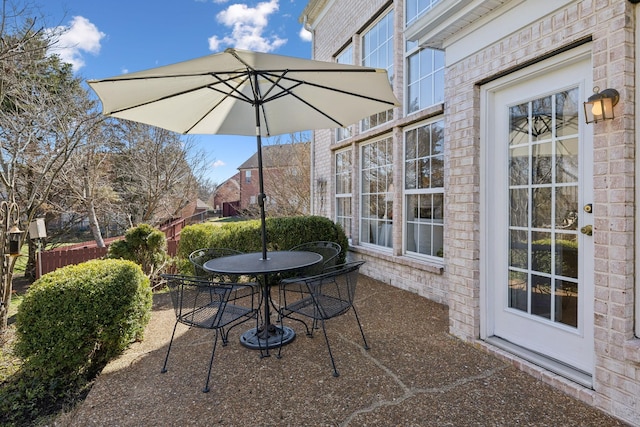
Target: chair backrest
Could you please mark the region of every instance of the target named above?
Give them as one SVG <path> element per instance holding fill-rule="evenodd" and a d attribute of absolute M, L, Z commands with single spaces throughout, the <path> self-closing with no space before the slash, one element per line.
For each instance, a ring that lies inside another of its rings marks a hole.
<path fill-rule="evenodd" d="M 335 266 L 339 255 L 342 249 L 340 245 L 337 243 L 329 241 L 314 241 L 308 242 L 296 246 L 290 249 L 292 251 L 308 251 L 320 254 L 323 258 L 323 262 L 306 271 L 305 274 L 319 274 L 325 269 L 329 267 Z"/>
<path fill-rule="evenodd" d="M 197 277 L 176 275 L 163 275 L 170 293 L 177 321 L 192 326 L 211 329 L 219 328 L 237 319 L 242 313 L 225 312 L 226 308 L 230 307 L 229 300 L 239 285 L 227 283 L 220 283 Z"/>
<path fill-rule="evenodd" d="M 210 277 L 216 276 L 210 272 L 205 271 L 203 268 L 204 263 L 212 259 L 213 259 L 225 256 L 241 254 L 242 252 L 233 249 L 225 248 L 202 248 L 194 251 L 189 255 L 189 260 L 194 267 L 195 276 L 212 278 Z M 226 278 L 220 278 L 224 281 Z"/>
<path fill-rule="evenodd" d="M 320 307 L 323 318 L 329 318 L 337 316 L 344 313 L 352 306 L 355 296 L 357 282 L 359 274 L 359 270 L 364 261 L 356 261 L 335 266 L 318 275 L 306 278 L 305 282 L 308 287 L 309 292 Z"/>

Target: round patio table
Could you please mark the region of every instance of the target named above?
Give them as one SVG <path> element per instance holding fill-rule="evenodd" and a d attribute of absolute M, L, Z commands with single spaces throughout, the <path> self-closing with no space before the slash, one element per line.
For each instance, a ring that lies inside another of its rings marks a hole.
<path fill-rule="evenodd" d="M 242 334 L 240 340 L 245 347 L 252 349 L 266 350 L 284 344 L 290 343 L 295 337 L 295 332 L 287 326 L 280 327 L 271 323 L 270 316 L 270 281 L 268 276 L 276 275 L 280 273 L 291 272 L 311 267 L 321 262 L 323 258 L 320 254 L 307 251 L 274 251 L 267 253 L 267 259 L 263 259 L 262 252 L 249 253 L 227 256 L 212 259 L 204 263 L 203 269 L 214 273 L 262 276 L 264 315 L 263 323 L 260 327 L 250 329 Z"/>

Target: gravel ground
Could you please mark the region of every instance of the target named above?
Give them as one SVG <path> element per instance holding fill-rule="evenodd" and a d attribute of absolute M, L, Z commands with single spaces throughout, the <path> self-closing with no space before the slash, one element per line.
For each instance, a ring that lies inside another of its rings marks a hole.
<path fill-rule="evenodd" d="M 298 332 L 296 339 L 282 349 L 282 358 L 275 357 L 277 350 L 271 350 L 271 357 L 259 358 L 259 352 L 242 347 L 237 338 L 247 327 L 241 326 L 232 331 L 229 345 L 217 349 L 210 393 L 202 393 L 212 342 L 212 332 L 179 326 L 166 373 L 160 374 L 175 319 L 168 294 L 156 295 L 153 314 L 143 342 L 135 344 L 123 355 L 105 368 L 85 401 L 72 412 L 62 415 L 54 424 L 61 426 L 248 426 L 550 426 L 621 426 L 625 424 L 547 385 L 486 352 L 482 348 L 464 343 L 448 334 L 447 307 L 360 275 L 357 306 L 371 350 L 365 352 L 352 312 L 326 323 L 340 376 L 333 378 L 326 346 L 321 331 L 310 339 L 296 322 L 288 324 Z"/>

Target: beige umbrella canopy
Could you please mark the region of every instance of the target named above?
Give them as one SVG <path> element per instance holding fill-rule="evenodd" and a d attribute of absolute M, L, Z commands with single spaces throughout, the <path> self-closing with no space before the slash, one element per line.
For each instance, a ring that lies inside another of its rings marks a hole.
<path fill-rule="evenodd" d="M 101 99 L 104 115 L 140 122 L 185 134 L 211 134 L 257 136 L 261 215 L 262 219 L 263 258 L 266 259 L 266 238 L 264 216 L 264 193 L 262 177 L 261 137 L 309 130 L 342 127 L 352 124 L 363 118 L 399 105 L 393 93 L 385 70 L 326 62 L 228 48 L 223 52 L 170 65 L 88 82 Z"/>

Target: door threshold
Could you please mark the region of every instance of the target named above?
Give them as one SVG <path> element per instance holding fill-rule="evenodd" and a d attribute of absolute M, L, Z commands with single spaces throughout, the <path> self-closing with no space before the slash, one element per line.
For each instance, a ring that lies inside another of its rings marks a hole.
<path fill-rule="evenodd" d="M 517 356 L 525 360 L 552 372 L 585 387 L 593 389 L 593 380 L 592 375 L 561 362 L 515 344 L 498 337 L 493 336 L 485 339 L 485 342 Z"/>

